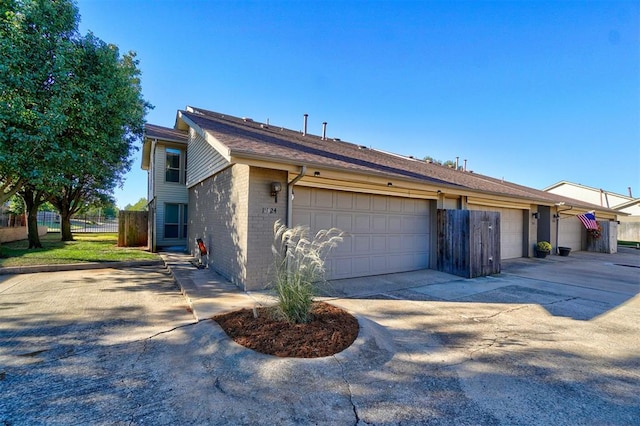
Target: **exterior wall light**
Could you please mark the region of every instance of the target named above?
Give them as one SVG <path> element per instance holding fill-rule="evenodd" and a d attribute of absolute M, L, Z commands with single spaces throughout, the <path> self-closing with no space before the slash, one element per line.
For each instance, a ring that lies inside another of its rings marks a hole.
<path fill-rule="evenodd" d="M 539 214 L 538 212 L 534 212 L 533 214 L 532 212 L 532 217 L 533 219 L 537 219 L 539 218 Z"/>
<path fill-rule="evenodd" d="M 277 197 L 279 192 L 281 192 L 282 188 L 282 186 L 280 182 L 272 182 L 271 185 L 271 196 L 275 197 L 275 203 L 277 203 Z"/>

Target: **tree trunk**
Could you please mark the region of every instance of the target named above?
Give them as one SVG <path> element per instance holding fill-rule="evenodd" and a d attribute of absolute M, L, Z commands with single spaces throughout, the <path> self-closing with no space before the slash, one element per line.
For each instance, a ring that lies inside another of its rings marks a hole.
<path fill-rule="evenodd" d="M 42 248 L 38 233 L 37 214 L 39 208 L 46 200 L 46 198 L 42 192 L 29 187 L 25 187 L 20 194 L 24 201 L 27 212 L 27 222 L 29 249 L 34 248 Z"/>
<path fill-rule="evenodd" d="M 61 225 L 61 241 L 73 241 L 74 239 L 71 230 L 71 223 L 70 225 L 71 214 L 68 209 L 64 209 L 59 211 L 61 218 L 60 217 Z"/>
<path fill-rule="evenodd" d="M 38 232 L 37 215 L 37 208 L 29 210 L 27 223 L 28 227 L 28 235 L 29 249 L 34 248 L 42 248 L 42 245 L 40 241 Z"/>

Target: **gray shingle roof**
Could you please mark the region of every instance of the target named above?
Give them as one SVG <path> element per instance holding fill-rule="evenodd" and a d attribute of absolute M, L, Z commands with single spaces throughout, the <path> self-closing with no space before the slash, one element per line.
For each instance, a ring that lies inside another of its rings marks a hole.
<path fill-rule="evenodd" d="M 159 126 L 147 123 L 145 126 L 145 137 L 147 138 L 168 140 L 169 141 L 187 143 L 188 139 L 188 132 L 176 129 Z"/>
<path fill-rule="evenodd" d="M 230 149 L 232 156 L 256 156 L 289 164 L 325 167 L 347 171 L 401 178 L 433 185 L 443 185 L 478 192 L 517 198 L 537 203 L 551 204 L 561 202 L 577 207 L 604 209 L 602 207 L 483 175 L 459 170 L 421 160 L 367 148 L 363 146 L 334 139 L 323 139 L 319 136 L 307 134 L 303 136 L 301 132 L 197 108 L 190 107 L 190 111 L 180 111 L 186 117 Z"/>

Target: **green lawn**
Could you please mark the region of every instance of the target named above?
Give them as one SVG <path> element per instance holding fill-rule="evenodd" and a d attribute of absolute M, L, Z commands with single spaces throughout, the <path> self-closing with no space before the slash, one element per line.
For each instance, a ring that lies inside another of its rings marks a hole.
<path fill-rule="evenodd" d="M 619 246 L 634 247 L 634 248 L 638 246 L 639 242 L 632 241 L 628 241 L 618 240 L 617 242 Z"/>
<path fill-rule="evenodd" d="M 67 242 L 60 242 L 60 234 L 50 233 L 41 238 L 43 249 L 27 249 L 29 243 L 25 240 L 0 244 L 0 267 L 79 263 L 90 262 L 117 262 L 124 261 L 157 260 L 161 258 L 157 255 L 140 248 L 129 248 L 117 247 L 117 233 L 91 233 L 74 235 L 75 241 Z"/>

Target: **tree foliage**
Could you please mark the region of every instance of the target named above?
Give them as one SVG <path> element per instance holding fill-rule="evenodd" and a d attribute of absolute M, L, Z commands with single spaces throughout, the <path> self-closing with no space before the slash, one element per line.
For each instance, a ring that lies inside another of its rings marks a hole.
<path fill-rule="evenodd" d="M 137 60 L 132 52 L 121 56 L 116 46 L 105 43 L 91 33 L 80 37 L 77 28 L 79 17 L 76 7 L 71 0 L 0 0 L 0 202 L 23 187 L 29 186 L 21 195 L 38 194 L 37 200 L 52 201 L 62 216 L 62 240 L 72 239 L 69 218 L 88 204 L 109 199 L 115 187 L 122 184 L 124 174 L 131 168 L 131 155 L 136 148 L 135 141 L 141 136 L 146 112 L 151 107 L 142 97 Z M 29 235 L 34 231 L 37 239 L 37 230 L 29 227 Z"/>
<path fill-rule="evenodd" d="M 124 208 L 124 210 L 135 211 L 146 211 L 148 203 L 146 198 L 143 197 L 139 199 L 139 201 L 132 205 L 131 204 L 127 204 Z"/>
<path fill-rule="evenodd" d="M 135 142 L 142 134 L 145 114 L 149 105 L 142 97 L 139 76 L 138 63 L 133 52 L 120 57 L 117 47 L 105 43 L 90 33 L 74 42 L 74 59 L 72 65 L 72 76 L 69 83 L 71 102 L 64 106 L 69 123 L 58 137 L 64 152 L 59 162 L 60 173 L 58 179 L 60 186 L 51 200 L 61 214 L 62 241 L 72 240 L 70 218 L 87 204 L 108 199 L 114 188 L 122 183 L 124 174 L 131 168 L 131 155 L 136 148 Z"/>
<path fill-rule="evenodd" d="M 451 168 L 456 168 L 456 161 L 452 160 L 441 161 L 430 156 L 427 156 L 423 158 L 426 162 L 444 166 Z M 462 170 L 463 168 L 462 166 L 458 166 L 456 170 Z"/>
<path fill-rule="evenodd" d="M 69 77 L 67 59 L 73 37 L 77 30 L 78 12 L 70 1 L 0 0 L 0 202 L 4 202 L 28 182 L 34 185 L 42 185 L 46 179 L 48 168 L 55 163 L 55 135 L 65 124 L 66 118 L 61 109 L 66 100 L 65 83 Z"/>

